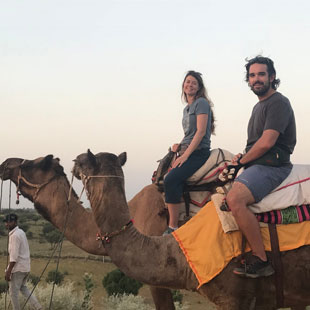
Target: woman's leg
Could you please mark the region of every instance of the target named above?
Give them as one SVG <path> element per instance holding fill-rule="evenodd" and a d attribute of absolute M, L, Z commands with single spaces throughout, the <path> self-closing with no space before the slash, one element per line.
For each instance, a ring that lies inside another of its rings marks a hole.
<path fill-rule="evenodd" d="M 178 228 L 179 210 L 180 208 L 184 185 L 187 179 L 197 171 L 206 161 L 210 153 L 205 153 L 197 151 L 191 155 L 188 159 L 181 167 L 177 167 L 171 170 L 164 180 L 165 201 L 167 205 L 170 217 L 169 222 L 169 227 L 174 228 Z"/>
<path fill-rule="evenodd" d="M 169 213 L 169 227 L 172 228 L 178 228 L 179 214 L 180 206 L 181 208 L 181 203 L 171 204 L 173 203 L 167 203 L 167 205 Z"/>

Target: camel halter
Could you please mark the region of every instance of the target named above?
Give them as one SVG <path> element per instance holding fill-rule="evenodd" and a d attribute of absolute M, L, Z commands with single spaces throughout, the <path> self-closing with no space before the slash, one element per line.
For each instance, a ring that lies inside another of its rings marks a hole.
<path fill-rule="evenodd" d="M 19 196 L 21 195 L 20 190 L 20 184 L 22 180 L 26 185 L 27 185 L 31 187 L 36 188 L 36 191 L 33 197 L 33 201 L 35 201 L 41 189 L 59 176 L 57 174 L 44 183 L 40 184 L 34 184 L 30 182 L 23 176 L 22 175 L 22 171 L 21 166 L 25 161 L 24 159 L 20 166 L 19 173 L 17 180 L 17 186 L 16 191 L 17 197 L 16 204 L 19 204 Z"/>
<path fill-rule="evenodd" d="M 87 176 L 81 172 L 80 173 L 79 175 L 82 181 L 83 185 L 83 187 L 78 200 L 79 202 L 81 198 L 85 188 L 87 195 L 89 195 L 86 187 L 89 180 L 93 178 L 119 178 L 124 179 L 124 177 L 123 176 L 111 175 L 93 175 Z"/>
<path fill-rule="evenodd" d="M 134 221 L 132 218 L 128 223 L 123 226 L 118 230 L 110 233 L 106 233 L 103 235 L 100 234 L 100 232 L 97 233 L 96 238 L 97 241 L 101 241 L 104 246 L 104 243 L 110 243 L 110 239 L 115 236 L 120 234 L 120 233 L 124 231 L 132 225 Z M 87 186 L 88 181 L 92 178 L 117 178 L 124 179 L 124 177 L 123 176 L 111 175 L 96 175 L 86 176 L 85 174 L 81 173 L 79 175 L 81 179 L 83 184 L 83 188 L 80 195 L 79 199 L 80 199 L 85 188 L 87 190 L 86 186 Z M 89 197 L 89 193 L 87 191 L 87 193 Z"/>

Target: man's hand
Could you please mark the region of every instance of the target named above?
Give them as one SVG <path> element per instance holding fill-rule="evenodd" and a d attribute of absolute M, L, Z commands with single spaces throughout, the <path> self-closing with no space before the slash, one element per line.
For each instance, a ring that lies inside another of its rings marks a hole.
<path fill-rule="evenodd" d="M 5 273 L 5 279 L 6 281 L 10 281 L 11 279 L 11 274 L 12 276 L 11 271 L 10 269 L 7 269 Z"/>
<path fill-rule="evenodd" d="M 238 160 L 241 159 L 242 155 L 243 154 L 240 153 L 236 154 L 233 158 L 231 162 L 233 164 L 238 164 Z"/>
<path fill-rule="evenodd" d="M 226 167 L 219 176 L 220 181 L 226 182 L 227 181 L 235 179 L 236 176 L 239 171 L 244 165 L 240 163 L 241 157 L 242 159 L 242 154 L 238 153 L 240 154 L 235 155 L 231 162 L 231 164 Z"/>

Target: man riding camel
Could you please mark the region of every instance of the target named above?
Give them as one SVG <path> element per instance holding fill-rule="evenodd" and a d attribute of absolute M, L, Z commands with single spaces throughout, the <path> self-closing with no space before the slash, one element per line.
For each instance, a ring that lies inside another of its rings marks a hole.
<path fill-rule="evenodd" d="M 251 89 L 257 96 L 259 100 L 253 109 L 248 125 L 248 136 L 245 154 L 236 154 L 229 169 L 234 169 L 235 173 L 242 167 L 246 168 L 235 180 L 233 185 L 227 196 L 226 201 L 240 229 L 246 238 L 252 250 L 252 256 L 238 267 L 234 269 L 234 273 L 240 276 L 254 278 L 273 275 L 274 270 L 267 258 L 262 239 L 259 224 L 255 215 L 246 207 L 261 200 L 280 184 L 290 174 L 292 167 L 290 156 L 293 152 L 296 142 L 296 127 L 294 113 L 289 100 L 276 90 L 280 82 L 276 77 L 276 72 L 273 61 L 266 57 L 258 56 L 247 61 L 246 68 L 246 81 Z"/>

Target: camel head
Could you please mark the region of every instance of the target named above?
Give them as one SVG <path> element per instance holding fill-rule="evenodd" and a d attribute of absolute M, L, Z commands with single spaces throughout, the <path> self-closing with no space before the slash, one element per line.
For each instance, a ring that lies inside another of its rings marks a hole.
<path fill-rule="evenodd" d="M 65 175 L 63 168 L 59 163 L 59 158 L 53 158 L 53 155 L 46 155 L 48 156 L 38 158 L 34 160 L 27 160 L 19 158 L 9 158 L 4 161 L 0 166 L 0 178 L 4 180 L 12 180 L 15 184 L 19 183 L 20 179 L 21 179 L 32 184 L 41 184 L 47 182 L 52 178 L 57 175 Z"/>
<path fill-rule="evenodd" d="M 112 231 L 119 227 L 117 221 L 111 221 L 111 215 L 105 208 L 111 208 L 109 211 L 113 210 L 113 214 L 118 214 L 118 218 L 123 224 L 129 216 L 129 212 L 124 189 L 124 176 L 122 168 L 126 161 L 126 153 L 121 153 L 119 156 L 109 153 L 102 152 L 95 155 L 88 149 L 88 152 L 80 155 L 75 159 L 72 174 L 83 182 L 90 203 L 95 216 L 95 221 L 100 229 L 105 221 L 112 223 L 112 227 L 108 226 L 109 227 L 107 231 Z"/>
<path fill-rule="evenodd" d="M 72 172 L 75 177 L 79 179 L 83 176 L 86 177 L 97 176 L 112 175 L 119 176 L 123 177 L 123 172 L 121 167 L 125 164 L 127 157 L 126 152 L 121 153 L 119 156 L 110 153 L 102 152 L 95 155 L 88 149 L 87 153 L 80 154 L 74 161 L 74 166 Z"/>

